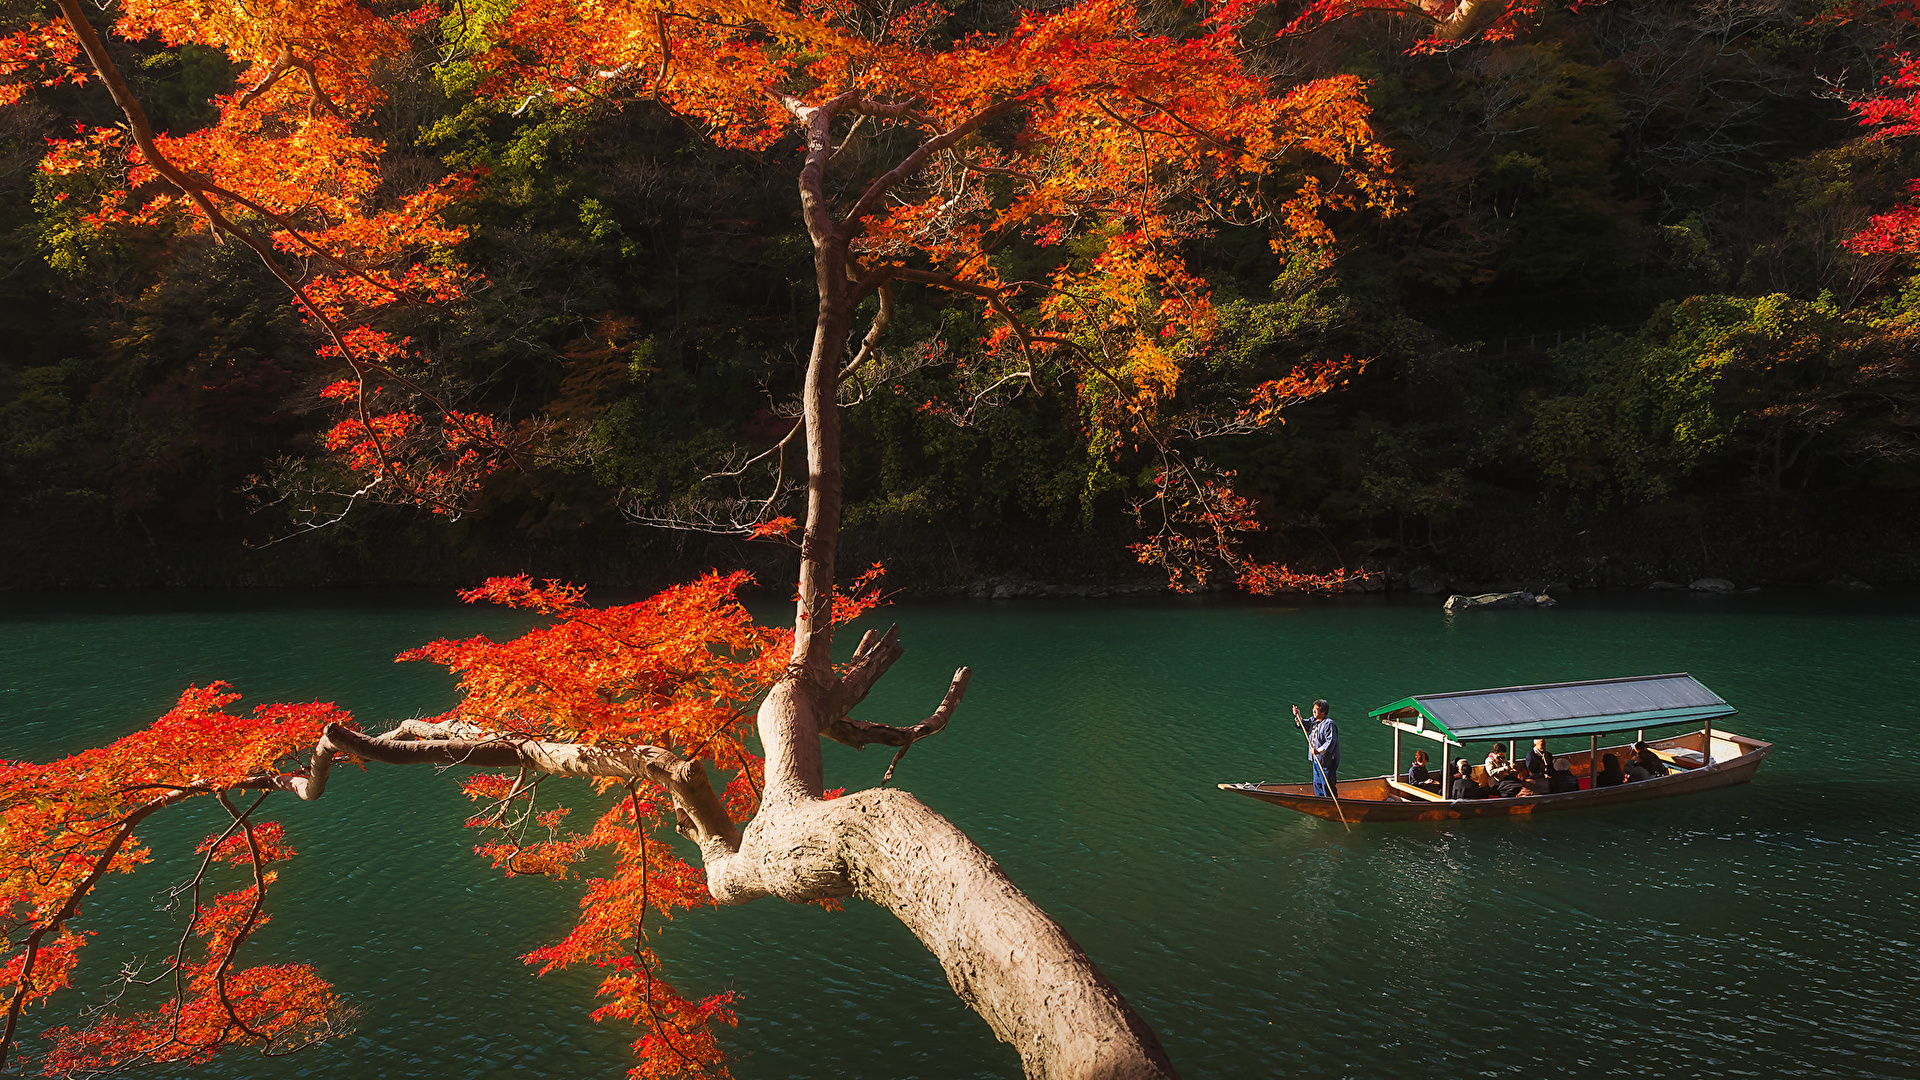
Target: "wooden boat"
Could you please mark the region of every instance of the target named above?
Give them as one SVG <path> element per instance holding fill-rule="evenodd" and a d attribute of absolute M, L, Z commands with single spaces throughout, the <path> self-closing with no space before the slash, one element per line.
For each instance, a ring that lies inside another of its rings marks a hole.
<path fill-rule="evenodd" d="M 1716 729 L 1713 721 L 1736 712 L 1729 704 L 1685 673 L 1412 696 L 1370 712 L 1394 730 L 1393 773 L 1337 782 L 1338 799 L 1315 795 L 1312 783 L 1220 783 L 1219 788 L 1323 818 L 1357 822 L 1442 820 L 1530 813 L 1640 801 L 1732 786 L 1749 781 L 1770 752 L 1772 744 Z M 1400 735 L 1411 734 L 1441 745 L 1440 777 L 1448 775 L 1449 748 L 1472 742 L 1511 742 L 1517 751 L 1523 739 L 1546 738 L 1553 758 L 1570 762 L 1581 789 L 1555 794 L 1457 801 L 1405 782 L 1400 765 Z M 1699 729 L 1646 742 L 1672 768 L 1666 776 L 1595 788 L 1590 785 L 1604 753 L 1631 754 L 1631 742 L 1601 747 L 1600 735 L 1682 724 L 1702 724 Z M 1576 753 L 1552 749 L 1551 740 L 1586 735 L 1590 744 Z"/>

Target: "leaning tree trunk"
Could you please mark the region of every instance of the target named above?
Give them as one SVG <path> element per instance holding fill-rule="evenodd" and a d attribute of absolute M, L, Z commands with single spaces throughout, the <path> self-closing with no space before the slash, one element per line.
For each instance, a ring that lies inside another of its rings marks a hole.
<path fill-rule="evenodd" d="M 799 190 L 814 243 L 819 310 L 802 403 L 809 471 L 807 516 L 802 540 L 794 647 L 787 674 L 770 690 L 757 716 L 767 770 L 762 806 L 733 853 L 713 852 L 706 869 L 714 898 L 731 904 L 769 895 L 793 901 L 854 896 L 879 904 L 900 919 L 935 955 L 956 992 L 1019 1052 L 1029 1078 L 1170 1078 L 1174 1072 L 1155 1036 L 1061 927 L 1014 886 L 996 863 L 959 829 L 909 794 L 881 787 L 836 800 L 824 800 L 820 739 L 845 716 L 850 691 L 832 670 L 831 603 L 841 506 L 838 381 L 858 294 L 849 278 L 847 231 L 828 215 L 822 180 L 829 152 L 830 110 L 808 116 L 809 150 Z M 939 715 L 940 723 L 966 681 L 962 672 Z"/>

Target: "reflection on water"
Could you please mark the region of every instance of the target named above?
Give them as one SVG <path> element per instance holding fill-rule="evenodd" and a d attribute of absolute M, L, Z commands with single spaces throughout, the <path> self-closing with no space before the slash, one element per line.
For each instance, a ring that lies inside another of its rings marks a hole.
<path fill-rule="evenodd" d="M 1551 612 L 1483 612 L 1460 618 L 1405 604 L 905 605 L 879 614 L 900 621 L 909 651 L 861 712 L 898 723 L 925 716 L 962 662 L 976 675 L 951 728 L 904 759 L 898 782 L 965 827 L 1081 942 L 1150 1021 L 1188 1076 L 1446 1076 L 1575 1071 L 1624 1076 L 1912 1076 L 1920 1038 L 1907 1016 L 1920 903 L 1920 780 L 1895 752 L 1920 700 L 1919 613 L 1887 600 L 1657 597 L 1574 600 Z M 567 926 L 579 885 L 496 878 L 458 826 L 467 806 L 448 776 L 378 767 L 342 776 L 323 802 L 278 809 L 302 855 L 286 869 L 259 959 L 310 959 L 368 1012 L 355 1037 L 282 1061 L 237 1056 L 189 1071 L 195 1077 L 622 1076 L 627 1033 L 590 1023 L 592 977 L 536 977 L 515 959 Z M 1363 712 L 1413 692 L 1688 670 L 1742 709 L 1728 727 L 1778 744 L 1754 785 L 1680 800 L 1501 820 L 1340 827 L 1214 790 L 1217 780 L 1305 780 L 1304 756 L 1287 706 L 1326 696 L 1343 724 L 1345 775 L 1384 772 L 1391 737 Z M 253 700 L 336 700 L 367 723 L 442 710 L 452 698 L 445 673 L 390 657 L 435 636 L 515 633 L 524 615 L 451 605 L 442 594 L 320 592 L 8 598 L 0 618 L 0 758 L 45 758 L 119 735 L 160 714 L 186 683 L 226 678 Z M 861 904 L 838 914 L 766 903 L 681 915 L 659 942 L 688 992 L 739 991 L 742 1026 L 728 1036 L 740 1077 L 1015 1077 L 1019 1064 L 953 996 L 936 966 L 896 922 Z M 148 901 L 165 883 L 154 873 L 116 881 L 87 911 L 101 937 L 88 980 L 163 946 L 169 925 Z M 889 755 L 827 747 L 831 784 L 872 785 Z M 178 856 L 205 821 L 172 820 L 150 832 L 157 850 Z"/>

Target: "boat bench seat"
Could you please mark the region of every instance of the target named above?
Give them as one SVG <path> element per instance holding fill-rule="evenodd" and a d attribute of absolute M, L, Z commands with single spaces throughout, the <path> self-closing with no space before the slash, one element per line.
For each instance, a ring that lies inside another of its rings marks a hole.
<path fill-rule="evenodd" d="M 1403 780 L 1396 778 L 1389 778 L 1387 782 L 1389 789 L 1400 797 L 1401 801 L 1415 801 L 1444 802 L 1448 801 L 1445 796 L 1407 783 Z"/>

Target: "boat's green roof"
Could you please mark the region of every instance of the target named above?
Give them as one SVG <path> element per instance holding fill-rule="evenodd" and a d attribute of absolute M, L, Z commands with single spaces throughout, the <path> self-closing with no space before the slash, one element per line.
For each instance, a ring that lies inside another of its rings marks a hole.
<path fill-rule="evenodd" d="M 1428 724 L 1458 741 L 1508 740 L 1593 734 L 1682 723 L 1698 723 L 1735 713 L 1735 709 L 1686 673 L 1669 674 L 1417 695 L 1372 710 L 1368 715 L 1391 719 L 1417 712 Z"/>

